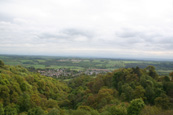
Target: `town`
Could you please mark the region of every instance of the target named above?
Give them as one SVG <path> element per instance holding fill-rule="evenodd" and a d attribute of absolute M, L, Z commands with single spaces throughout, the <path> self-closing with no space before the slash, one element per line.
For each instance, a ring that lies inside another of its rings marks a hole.
<path fill-rule="evenodd" d="M 105 69 L 94 69 L 78 70 L 72 70 L 68 68 L 61 68 L 59 69 L 37 69 L 37 72 L 41 74 L 42 75 L 50 77 L 58 78 L 62 78 L 64 79 L 77 77 L 81 75 L 86 75 L 95 76 L 99 74 L 104 74 L 110 72 L 111 72 L 111 70 Z"/>

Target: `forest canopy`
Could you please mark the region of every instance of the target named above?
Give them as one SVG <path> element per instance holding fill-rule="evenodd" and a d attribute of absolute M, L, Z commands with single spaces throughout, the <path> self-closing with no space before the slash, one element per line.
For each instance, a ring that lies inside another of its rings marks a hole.
<path fill-rule="evenodd" d="M 58 80 L 54 78 L 43 76 L 38 73 L 34 73 L 30 72 L 25 68 L 21 66 L 13 66 L 5 65 L 0 59 L 0 115 L 66 115 L 130 115 L 155 115 L 153 114 L 162 115 L 164 112 L 164 115 L 171 115 L 173 107 L 173 72 L 170 73 L 169 76 L 159 76 L 155 70 L 154 66 L 149 66 L 143 69 L 138 67 L 134 68 L 123 68 L 115 70 L 104 75 L 98 75 L 94 77 L 86 75 L 82 75 L 71 80 L 66 82 Z"/>

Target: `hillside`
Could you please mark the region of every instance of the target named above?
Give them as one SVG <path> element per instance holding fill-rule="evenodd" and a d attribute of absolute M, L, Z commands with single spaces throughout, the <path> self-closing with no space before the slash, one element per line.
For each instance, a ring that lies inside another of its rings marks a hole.
<path fill-rule="evenodd" d="M 98 75 L 95 78 L 87 75 L 82 75 L 71 80 L 67 82 L 60 81 L 56 79 L 49 77 L 43 76 L 38 73 L 34 73 L 30 72 L 25 68 L 20 66 L 13 66 L 5 65 L 3 61 L 0 60 L 0 115 L 54 115 L 120 115 L 157 115 L 171 115 L 173 107 L 173 83 L 172 79 L 173 75 L 173 72 L 168 75 L 170 76 L 159 76 L 155 70 L 154 66 L 149 66 L 143 69 L 138 68 L 140 67 L 130 68 L 124 68 L 115 70 L 104 75 Z"/>

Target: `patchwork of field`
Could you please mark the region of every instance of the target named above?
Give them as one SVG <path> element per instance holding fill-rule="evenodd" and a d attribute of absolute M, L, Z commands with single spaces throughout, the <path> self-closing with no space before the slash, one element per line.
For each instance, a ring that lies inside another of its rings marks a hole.
<path fill-rule="evenodd" d="M 169 61 L 153 61 L 135 60 L 129 60 L 113 59 L 95 58 L 84 58 L 66 57 L 61 57 L 37 56 L 23 56 L 5 55 L 0 55 L 0 60 L 2 60 L 8 65 L 21 65 L 21 66 L 33 68 L 38 69 L 44 69 L 49 68 L 51 69 L 68 68 L 72 70 L 76 70 L 81 71 L 88 69 L 107 69 L 112 70 L 120 68 L 125 68 L 134 67 L 139 66 L 137 67 L 143 68 L 147 67 L 149 65 L 155 66 L 155 67 L 157 71 L 160 75 L 169 75 L 167 74 L 173 71 L 173 62 Z"/>

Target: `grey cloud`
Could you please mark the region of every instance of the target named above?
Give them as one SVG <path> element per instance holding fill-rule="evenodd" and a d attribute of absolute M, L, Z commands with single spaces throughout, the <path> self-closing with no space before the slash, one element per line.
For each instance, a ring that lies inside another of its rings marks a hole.
<path fill-rule="evenodd" d="M 54 34 L 48 33 L 43 33 L 39 35 L 37 35 L 37 36 L 42 39 L 49 39 L 53 38 L 60 39 L 64 39 L 68 37 L 66 36 L 60 35 L 53 33 Z"/>
<path fill-rule="evenodd" d="M 93 33 L 87 31 L 74 29 L 66 29 L 61 32 L 63 33 L 70 36 L 84 36 L 88 38 L 92 38 L 94 36 Z"/>
<path fill-rule="evenodd" d="M 173 47 L 173 36 L 169 37 L 164 37 L 158 42 L 161 42 L 163 44 L 170 44 L 171 43 Z"/>
<path fill-rule="evenodd" d="M 123 38 L 128 38 L 135 37 L 139 35 L 141 35 L 141 33 L 140 32 L 136 32 L 125 30 L 124 32 L 118 33 L 116 35 Z"/>
<path fill-rule="evenodd" d="M 136 41 L 137 42 L 141 42 L 141 41 L 153 43 L 153 42 L 157 42 L 159 40 L 157 39 L 162 39 L 163 37 L 167 37 L 165 36 L 164 36 L 157 32 L 153 33 L 151 33 L 147 31 L 143 31 L 129 30 L 123 30 L 125 31 L 116 34 L 116 36 L 117 36 L 125 40 L 131 40 L 135 42 Z"/>
<path fill-rule="evenodd" d="M 112 42 L 113 44 L 124 47 L 125 48 L 133 48 L 144 49 L 161 50 L 173 50 L 173 47 L 170 46 L 173 46 L 173 34 L 168 36 L 164 33 L 153 30 L 152 32 L 150 31 L 135 30 L 131 29 L 125 29 L 120 32 L 117 32 L 115 35 L 116 38 L 114 42 Z"/>
<path fill-rule="evenodd" d="M 131 29 L 132 30 L 128 29 L 124 29 L 126 30 L 123 30 L 123 32 L 117 33 L 116 36 L 117 36 L 124 39 L 132 39 L 136 38 L 140 41 L 143 40 L 147 42 L 154 42 L 156 41 L 152 38 L 158 38 L 163 36 L 159 33 L 155 32 L 156 33 L 151 33 L 147 31 L 148 32 L 144 31 L 138 31 Z"/>
<path fill-rule="evenodd" d="M 11 16 L 0 12 L 0 21 L 4 21 L 11 22 L 13 21 L 13 17 Z"/>
<path fill-rule="evenodd" d="M 84 37 L 88 40 L 91 40 L 93 38 L 94 34 L 90 32 L 86 31 L 79 30 L 75 29 L 62 29 L 64 30 L 59 30 L 61 31 L 54 33 L 56 32 L 52 33 L 46 33 L 48 32 L 42 33 L 39 35 L 36 35 L 39 37 L 37 38 L 50 40 L 53 39 L 60 40 L 73 41 L 77 38 L 75 37 Z"/>

